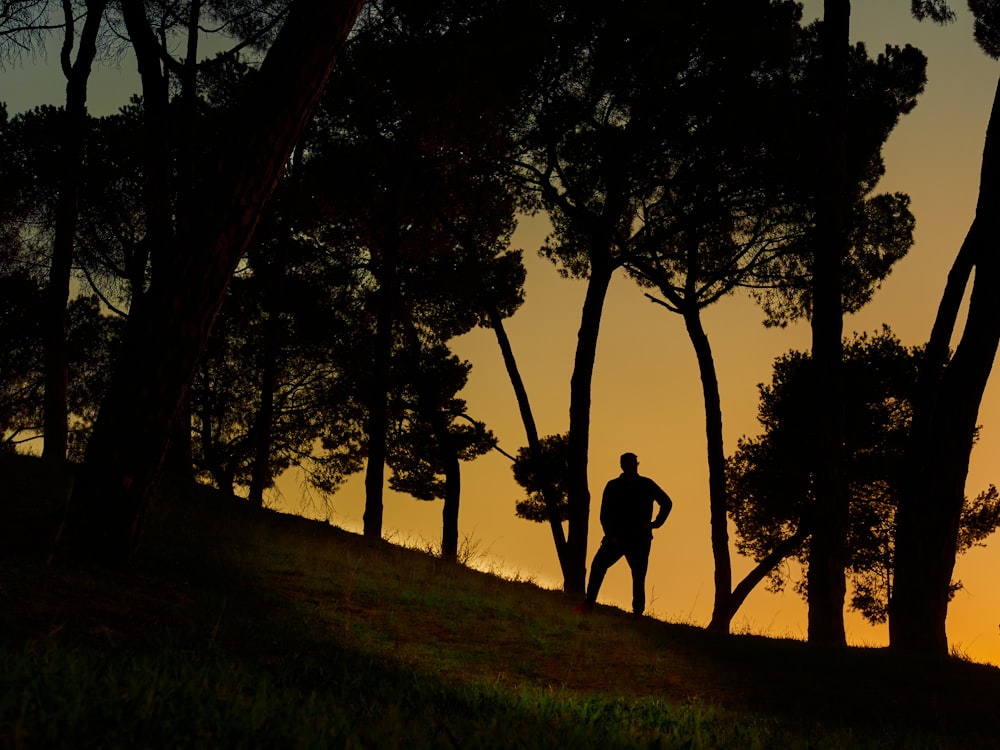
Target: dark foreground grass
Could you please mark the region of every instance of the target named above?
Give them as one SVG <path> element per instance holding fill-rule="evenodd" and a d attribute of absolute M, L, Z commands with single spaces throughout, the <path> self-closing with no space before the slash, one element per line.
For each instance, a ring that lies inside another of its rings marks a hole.
<path fill-rule="evenodd" d="M 716 637 L 692 627 L 631 618 L 611 608 L 580 618 L 562 594 L 444 563 L 431 555 L 365 539 L 322 524 L 249 507 L 201 488 L 167 492 L 155 510 L 137 566 L 127 573 L 45 563 L 49 541 L 69 479 L 32 459 L 1 459 L 0 481 L 0 748 L 352 747 L 357 748 L 691 748 L 993 747 L 1000 732 L 995 703 L 1000 685 L 1000 669 L 953 660 L 907 660 L 881 649 L 818 650 L 793 641 L 753 637 Z"/>

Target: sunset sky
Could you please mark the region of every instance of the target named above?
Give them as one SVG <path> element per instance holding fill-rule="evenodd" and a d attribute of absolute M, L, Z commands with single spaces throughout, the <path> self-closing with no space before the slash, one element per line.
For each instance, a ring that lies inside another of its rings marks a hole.
<path fill-rule="evenodd" d="M 589 560 L 600 541 L 598 510 L 604 482 L 618 474 L 618 455 L 626 450 L 638 453 L 641 473 L 655 479 L 674 499 L 674 512 L 654 540 L 647 585 L 647 607 L 659 618 L 704 626 L 710 618 L 713 596 L 706 456 L 701 388 L 694 353 L 680 318 L 651 302 L 622 274 L 612 282 L 602 325 L 594 377 L 590 463 L 592 506 Z M 909 193 L 917 220 L 916 243 L 867 308 L 845 320 L 845 333 L 873 331 L 887 323 L 906 345 L 923 344 L 927 338 L 948 270 L 973 216 L 984 135 L 1000 68 L 976 47 L 965 2 L 955 1 L 959 21 L 946 27 L 912 21 L 907 0 L 853 2 L 852 33 L 875 56 L 887 43 L 916 45 L 929 57 L 927 90 L 891 136 L 885 153 L 888 172 L 879 190 Z M 536 255 L 548 228 L 544 217 L 524 218 L 513 242 L 524 250 L 528 270 L 525 305 L 506 323 L 542 435 L 566 431 L 568 424 L 569 384 L 585 283 L 560 278 L 551 264 Z M 522 496 L 505 457 L 494 452 L 464 466 L 460 533 L 474 539 L 486 563 L 557 588 L 561 579 L 548 527 L 514 517 L 514 501 Z M 810 337 L 807 324 L 782 330 L 764 329 L 760 310 L 748 299 L 732 296 L 707 309 L 703 317 L 719 370 L 727 455 L 741 436 L 757 434 L 757 385 L 769 381 L 772 360 L 790 349 L 808 350 Z M 993 536 L 985 549 L 975 549 L 959 559 L 955 576 L 966 585 L 951 604 L 948 626 L 950 644 L 973 659 L 1000 664 L 1000 597 L 993 584 L 1000 567 L 1000 542 Z M 481 329 L 454 341 L 454 350 L 475 364 L 464 396 L 471 416 L 487 423 L 509 454 L 527 442 L 493 332 Z M 0 71 L 0 97 L 12 114 L 40 104 L 61 104 L 63 85 L 54 53 L 47 58 L 26 58 Z M 758 588 L 733 620 L 733 631 L 805 638 L 806 606 L 792 590 L 776 596 Z M 420 546 L 440 543 L 441 504 L 387 493 L 385 513 L 386 537 Z M 362 476 L 351 481 L 325 507 L 319 498 L 302 498 L 296 479 L 282 481 L 278 507 L 328 519 L 333 524 L 360 531 L 364 500 Z M 1000 450 L 1000 390 L 995 376 L 988 387 L 979 420 L 983 427 L 973 458 L 966 493 L 973 496 L 1000 479 L 995 458 Z M 134 67 L 125 61 L 120 69 L 100 68 L 93 79 L 89 104 L 94 115 L 115 111 L 139 85 Z M 623 560 L 609 572 L 600 601 L 627 608 L 630 600 L 630 573 Z M 883 645 L 887 639 L 886 626 L 871 628 L 858 615 L 848 614 L 848 640 L 853 645 Z M 751 564 L 734 555 L 734 579 L 738 580 Z M 822 14 L 822 1 L 805 2 L 806 18 Z"/>

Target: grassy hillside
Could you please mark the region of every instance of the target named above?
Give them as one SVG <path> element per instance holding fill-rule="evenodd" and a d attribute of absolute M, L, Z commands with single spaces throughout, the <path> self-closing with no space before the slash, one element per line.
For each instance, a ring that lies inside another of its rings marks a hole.
<path fill-rule="evenodd" d="M 129 573 L 46 564 L 49 539 L 70 479 L 32 459 L 0 458 L 0 747 L 213 747 L 496 748 L 733 747 L 737 748 L 992 747 L 1000 733 L 995 701 L 1000 692 L 1000 669 L 954 660 L 903 660 L 882 649 L 817 650 L 798 642 L 747 636 L 723 637 L 606 608 L 581 616 L 563 594 L 447 564 L 426 553 L 369 541 L 321 523 L 252 508 L 203 488 L 166 491 L 154 511 L 138 563 Z"/>

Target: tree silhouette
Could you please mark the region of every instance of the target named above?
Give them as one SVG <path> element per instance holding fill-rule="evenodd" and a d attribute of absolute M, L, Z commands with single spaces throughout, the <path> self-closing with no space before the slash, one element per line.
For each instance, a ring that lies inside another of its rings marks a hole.
<path fill-rule="evenodd" d="M 809 583 L 808 638 L 812 642 L 846 645 L 843 614 L 845 592 L 844 573 L 846 562 L 845 544 L 848 512 L 846 487 L 842 471 L 843 397 L 841 377 L 843 316 L 842 287 L 843 264 L 848 244 L 847 219 L 850 185 L 847 172 L 849 28 L 851 0 L 824 0 L 824 15 L 821 35 L 823 68 L 821 108 L 824 131 L 816 146 L 823 159 L 816 210 L 819 244 L 816 251 L 812 281 L 813 313 L 811 319 L 813 357 L 816 361 L 813 409 L 818 428 L 814 449 L 816 453 L 816 500 Z"/>
<path fill-rule="evenodd" d="M 650 155 L 660 161 L 657 194 L 666 197 L 646 205 L 640 215 L 643 226 L 635 251 L 624 266 L 644 286 L 656 288 L 664 299 L 650 298 L 682 317 L 697 358 L 703 388 L 709 472 L 711 540 L 714 563 L 715 596 L 710 629 L 727 632 L 733 611 L 730 605 L 732 580 L 727 523 L 721 400 L 711 346 L 701 318 L 701 310 L 741 286 L 753 283 L 777 257 L 801 250 L 801 215 L 789 209 L 788 191 L 777 178 L 785 142 L 778 113 L 787 118 L 791 113 L 768 106 L 749 128 L 738 116 L 756 103 L 778 101 L 788 96 L 778 90 L 787 83 L 793 47 L 787 43 L 799 15 L 786 9 L 787 15 L 775 14 L 774 25 L 755 36 L 753 45 L 733 45 L 726 39 L 729 55 L 716 54 L 715 71 L 701 70 L 704 85 L 728 86 L 717 100 L 703 99 L 701 92 L 682 105 L 690 126 L 677 132 L 666 153 Z"/>
<path fill-rule="evenodd" d="M 999 83 L 986 132 L 975 217 L 950 271 L 921 363 L 906 473 L 898 511 L 895 568 L 895 588 L 889 610 L 890 646 L 904 650 L 945 656 L 948 652 L 946 621 L 970 456 L 976 435 L 978 411 L 1000 341 L 1000 309 L 995 302 L 995 291 L 1000 281 L 1000 258 L 994 246 L 1000 227 L 1000 87 Z M 993 58 L 1000 58 L 1000 9 L 996 2 L 975 0 L 968 4 L 975 18 L 975 39 L 982 49 Z M 914 15 L 947 21 L 952 17 L 946 2 L 913 2 Z M 964 326 L 954 353 L 950 348 L 972 272 L 974 276 Z"/>
<path fill-rule="evenodd" d="M 4 299 L 0 311 L 0 346 L 5 353 L 0 368 L 0 452 L 13 451 L 23 441 L 32 439 L 34 431 L 41 425 L 37 407 L 40 397 L 42 363 L 40 355 L 37 306 L 40 289 L 28 273 L 12 266 L 4 256 L 0 276 L 0 298 Z"/>
<path fill-rule="evenodd" d="M 458 560 L 459 516 L 461 493 L 460 460 L 467 461 L 490 451 L 497 441 L 486 427 L 465 415 L 465 402 L 456 396 L 465 385 L 471 365 L 460 360 L 443 345 L 429 345 L 422 341 L 416 326 L 411 323 L 403 335 L 407 341 L 402 356 L 407 387 L 400 388 L 392 395 L 388 463 L 393 472 L 388 483 L 393 489 L 406 492 L 420 500 L 443 499 L 441 558 L 453 562 Z"/>
<path fill-rule="evenodd" d="M 83 554 L 119 562 L 131 559 L 138 542 L 152 491 L 160 474 L 171 430 L 232 274 L 242 256 L 292 149 L 302 134 L 361 5 L 353 0 L 318 5 L 296 0 L 251 86 L 247 86 L 233 110 L 224 142 L 219 143 L 215 156 L 199 165 L 198 194 L 202 211 L 177 235 L 171 254 L 155 272 L 140 312 L 130 317 L 109 392 L 101 409 L 74 494 L 71 513 L 61 537 L 66 546 Z"/>
<path fill-rule="evenodd" d="M 769 36 L 774 24 L 791 23 L 795 8 L 787 3 L 736 4 L 727 2 L 684 4 L 631 2 L 604 9 L 576 9 L 565 18 L 566 52 L 526 127 L 523 178 L 534 199 L 529 206 L 547 211 L 555 229 L 543 251 L 567 277 L 586 278 L 587 284 L 570 387 L 567 484 L 569 515 L 567 590 L 583 592 L 590 502 L 587 480 L 591 382 L 604 300 L 613 274 L 632 259 L 662 218 L 676 210 L 671 181 L 686 169 L 684 151 L 692 131 L 708 124 L 713 106 L 719 112 L 739 102 L 752 67 L 747 51 Z"/>
<path fill-rule="evenodd" d="M 871 335 L 856 335 L 844 343 L 845 427 L 845 472 L 850 494 L 847 571 L 853 589 L 849 605 L 872 623 L 884 622 L 892 587 L 895 520 L 909 432 L 920 350 L 904 347 L 887 327 Z M 811 525 L 814 500 L 814 456 L 810 448 L 817 432 L 809 410 L 813 360 L 807 353 L 791 352 L 775 360 L 771 384 L 760 386 L 761 399 L 757 415 L 764 432 L 756 438 L 743 438 L 726 464 L 732 499 L 730 512 L 737 530 L 737 548 L 759 562 L 768 560 L 769 589 L 780 589 L 789 581 L 789 573 L 770 554 L 785 539 Z M 962 551 L 982 542 L 1000 524 L 1000 502 L 993 486 L 963 505 Z M 810 563 L 809 542 L 802 534 L 801 545 L 789 552 L 805 567 Z M 808 590 L 805 579 L 795 586 L 802 595 Z"/>
<path fill-rule="evenodd" d="M 87 129 L 87 91 L 91 70 L 98 53 L 98 43 L 108 0 L 86 0 L 78 20 L 72 3 L 62 3 L 61 42 L 59 60 L 66 82 L 65 105 L 61 113 L 58 136 L 60 168 L 58 194 L 53 217 L 53 234 L 44 304 L 40 309 L 45 355 L 45 373 L 43 435 L 43 457 L 59 461 L 65 460 L 68 443 L 68 354 L 66 334 L 71 271 L 74 258 L 74 241 L 81 197 L 83 151 Z M 0 19 L 0 28 L 18 28 L 18 21 L 48 25 L 48 3 L 30 5 L 15 3 Z M 30 27 L 20 26 L 16 34 L 32 33 Z M 36 12 L 43 14 L 28 20 Z"/>
<path fill-rule="evenodd" d="M 368 440 L 364 534 L 381 538 L 390 393 L 405 384 L 394 381 L 394 351 L 430 349 L 480 323 L 486 315 L 475 294 L 486 287 L 480 279 L 489 278 L 502 284 L 493 289 L 490 303 L 509 315 L 520 301 L 519 281 L 488 271 L 513 230 L 514 206 L 502 178 L 510 124 L 519 96 L 517 75 L 495 65 L 497 23 L 512 23 L 514 4 L 483 3 L 434 6 L 412 2 L 383 2 L 370 5 L 329 90 L 330 106 L 323 111 L 309 161 L 316 196 L 329 223 L 342 227 L 346 251 L 364 260 L 373 293 L 372 365 L 368 399 Z M 412 325 L 416 327 L 420 346 L 408 345 Z M 446 442 L 449 431 L 440 427 L 435 433 Z M 454 68 L 454 59 L 466 61 L 461 71 Z"/>
<path fill-rule="evenodd" d="M 683 318 L 699 364 L 705 404 L 712 535 L 716 591 L 710 630 L 727 631 L 735 609 L 732 604 L 721 400 L 710 341 L 701 319 L 701 310 L 742 286 L 756 290 L 773 325 L 811 312 L 813 298 L 809 288 L 818 247 L 814 198 L 817 193 L 818 158 L 811 156 L 807 146 L 816 138 L 818 69 L 814 62 L 819 40 L 816 25 L 799 31 L 783 55 L 766 43 L 754 61 L 747 49 L 742 69 L 724 71 L 729 82 L 741 72 L 751 78 L 729 104 L 730 114 L 717 105 L 697 117 L 697 109 L 689 108 L 689 118 L 698 123 L 677 146 L 682 160 L 661 169 L 672 178 L 663 182 L 663 191 L 672 195 L 667 207 L 644 212 L 644 236 L 639 251 L 626 265 L 642 284 L 655 288 L 664 299 L 653 299 Z M 854 311 L 868 301 L 893 264 L 911 246 L 913 221 L 905 195 L 869 196 L 883 170 L 879 148 L 900 115 L 911 108 L 923 82 L 924 59 L 916 50 L 891 48 L 873 61 L 860 44 L 851 54 L 850 106 L 857 115 L 848 163 L 853 184 L 849 215 L 849 263 L 845 263 L 844 306 Z M 770 103 L 750 128 L 737 115 L 754 101 Z M 788 26 L 778 27 L 779 39 L 788 37 Z"/>

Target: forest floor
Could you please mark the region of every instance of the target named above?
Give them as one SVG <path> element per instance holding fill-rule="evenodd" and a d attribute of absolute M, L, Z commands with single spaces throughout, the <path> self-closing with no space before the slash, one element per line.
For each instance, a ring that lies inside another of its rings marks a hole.
<path fill-rule="evenodd" d="M 126 572 L 46 561 L 70 482 L 68 472 L 54 472 L 35 459 L 0 457 L 0 747 L 175 747 L 195 743 L 205 746 L 469 747 L 996 747 L 1000 737 L 1000 669 L 957 659 L 910 659 L 881 648 L 822 649 L 794 640 L 741 635 L 723 636 L 602 606 L 586 616 L 573 612 L 576 600 L 554 591 L 443 561 L 426 552 L 370 540 L 323 523 L 253 507 L 205 488 L 173 489 L 155 505 L 136 564 Z"/>

